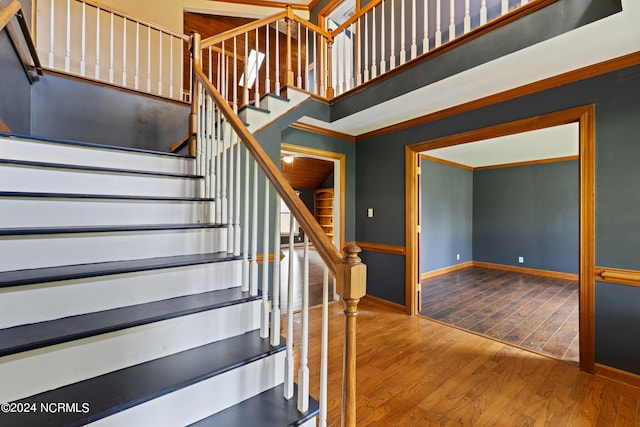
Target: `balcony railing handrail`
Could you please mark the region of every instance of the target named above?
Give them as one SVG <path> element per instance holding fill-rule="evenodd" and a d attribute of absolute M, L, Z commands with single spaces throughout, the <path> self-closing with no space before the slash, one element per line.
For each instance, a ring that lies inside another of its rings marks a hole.
<path fill-rule="evenodd" d="M 202 40 L 200 47 L 204 49 L 208 47 L 221 42 L 243 34 L 261 27 L 272 23 L 287 17 L 287 10 L 284 10 L 273 15 L 254 21 L 248 23 Z"/>
<path fill-rule="evenodd" d="M 37 74 L 43 75 L 43 70 L 29 29 L 21 6 L 18 0 L 14 0 L 5 7 L 6 8 L 0 10 L 0 30 L 1 32 L 14 16 L 17 18 L 20 28 L 26 43 Z"/>
<path fill-rule="evenodd" d="M 365 6 L 359 10 L 342 24 L 335 29 L 330 31 L 331 37 L 334 37 L 346 29 L 352 24 L 358 21 L 358 19 L 367 13 L 372 9 L 382 3 L 382 0 L 373 0 Z"/>

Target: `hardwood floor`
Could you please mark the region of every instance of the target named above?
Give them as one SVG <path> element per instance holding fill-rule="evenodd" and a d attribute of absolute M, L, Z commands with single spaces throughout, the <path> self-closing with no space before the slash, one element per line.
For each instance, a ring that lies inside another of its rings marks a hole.
<path fill-rule="evenodd" d="M 578 362 L 579 358 L 578 323 L 579 309 L 578 281 L 552 278 L 476 267 L 469 267 L 422 281 L 422 308 L 421 315 L 451 325 L 567 361 Z"/>
<path fill-rule="evenodd" d="M 530 352 L 426 319 L 390 311 L 363 300 L 359 306 L 357 338 L 358 342 L 357 369 L 357 426 L 594 426 L 640 426 L 640 389 L 580 372 L 577 366 Z M 328 403 L 328 426 L 339 426 L 343 335 L 342 303 L 330 303 Z M 318 397 L 321 311 L 318 307 L 310 310 L 310 338 L 311 394 Z M 300 314 L 295 314 L 295 336 L 300 337 Z M 301 346 L 297 342 L 293 351 L 298 352 Z"/>
<path fill-rule="evenodd" d="M 312 246 L 309 249 L 309 306 L 312 307 L 322 303 L 322 291 L 324 264 L 319 255 Z M 297 247 L 294 249 L 293 262 L 293 307 L 295 312 L 302 308 L 302 285 L 303 281 L 302 277 L 304 256 L 302 247 Z M 289 250 L 288 247 L 282 249 L 284 256 L 281 262 L 281 305 L 283 311 L 287 309 L 288 288 Z M 332 286 L 332 280 L 330 282 Z"/>

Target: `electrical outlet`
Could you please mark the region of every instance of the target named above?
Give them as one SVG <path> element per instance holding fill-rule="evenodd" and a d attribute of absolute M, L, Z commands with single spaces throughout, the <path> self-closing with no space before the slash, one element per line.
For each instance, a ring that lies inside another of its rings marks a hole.
<path fill-rule="evenodd" d="M 524 257 L 520 256 L 519 258 L 518 256 L 518 262 L 522 264 L 523 262 L 524 264 Z"/>

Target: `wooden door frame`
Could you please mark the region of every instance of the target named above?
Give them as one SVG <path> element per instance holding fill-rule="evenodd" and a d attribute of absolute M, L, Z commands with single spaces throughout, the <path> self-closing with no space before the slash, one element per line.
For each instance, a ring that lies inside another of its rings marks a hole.
<path fill-rule="evenodd" d="M 595 298 L 595 163 L 595 106 L 591 104 L 565 110 L 483 128 L 417 143 L 405 147 L 405 235 L 407 251 L 405 267 L 405 289 L 406 311 L 408 315 L 416 315 L 418 307 L 418 292 L 420 280 L 418 249 L 419 240 L 417 230 L 420 220 L 417 207 L 419 186 L 417 169 L 419 165 L 419 153 L 426 150 L 462 144 L 534 130 L 572 123 L 578 123 L 579 127 L 580 211 L 579 216 L 579 332 L 580 370 L 593 374 L 595 362 L 595 341 L 594 320 Z"/>

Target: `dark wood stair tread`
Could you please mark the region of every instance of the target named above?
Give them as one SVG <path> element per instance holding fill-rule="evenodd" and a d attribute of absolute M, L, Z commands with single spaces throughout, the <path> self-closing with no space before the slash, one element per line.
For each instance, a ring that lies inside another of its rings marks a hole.
<path fill-rule="evenodd" d="M 123 232 L 150 231 L 177 230 L 181 230 L 219 228 L 224 228 L 229 226 L 224 224 L 184 223 L 176 224 L 151 224 L 129 225 L 111 225 L 89 226 L 67 226 L 45 227 L 0 228 L 0 236 L 32 235 L 53 234 L 67 234 L 90 233 Z"/>
<path fill-rule="evenodd" d="M 22 399 L 16 402 L 27 402 L 40 408 L 40 403 L 61 402 L 72 402 L 87 403 L 89 413 L 73 412 L 50 414 L 39 411 L 35 413 L 7 414 L 0 413 L 0 425 L 28 427 L 55 426 L 77 426 L 90 423 L 148 401 L 189 386 L 277 353 L 285 349 L 285 344 L 275 347 L 270 346 L 268 338 L 262 339 L 258 331 L 253 331 L 248 333 L 195 348 L 109 373 Z"/>
<path fill-rule="evenodd" d="M 274 427 L 299 426 L 319 414 L 318 402 L 310 397 L 309 408 L 304 414 L 297 411 L 297 386 L 294 392 L 294 396 L 289 400 L 283 399 L 284 385 L 280 385 L 239 403 L 232 407 L 190 425 L 190 427 L 243 427 L 247 426 L 256 427 Z"/>
<path fill-rule="evenodd" d="M 233 288 L 185 296 L 84 314 L 36 323 L 0 329 L 0 357 L 57 344 L 94 336 L 133 327 L 214 309 L 256 300 L 261 297 L 251 296 L 237 287 Z"/>
<path fill-rule="evenodd" d="M 152 201 L 173 202 L 212 202 L 216 199 L 210 198 L 188 197 L 156 196 L 124 195 L 94 194 L 70 193 L 25 192 L 0 191 L 0 197 L 13 198 L 31 198 L 54 199 L 87 199 L 110 200 Z"/>
<path fill-rule="evenodd" d="M 189 174 L 143 170 L 126 169 L 98 166 L 92 166 L 56 163 L 22 160 L 0 159 L 0 165 L 4 164 L 9 165 L 44 168 L 55 169 L 65 169 L 69 170 L 93 172 L 116 174 L 139 175 L 187 179 L 204 179 L 202 175 Z"/>
<path fill-rule="evenodd" d="M 118 274 L 160 269 L 180 267 L 242 259 L 242 257 L 231 255 L 225 252 L 174 256 L 94 263 L 51 267 L 8 271 L 0 272 L 0 288 L 6 287 L 84 278 Z"/>
<path fill-rule="evenodd" d="M 5 137 L 17 139 L 32 140 L 42 142 L 53 143 L 106 150 L 119 151 L 168 157 L 185 158 L 192 159 L 195 157 L 186 155 L 176 154 L 169 152 L 163 152 L 139 148 L 104 144 L 71 140 L 56 138 L 34 135 L 28 135 L 13 133 L 0 132 L 0 137 Z"/>

